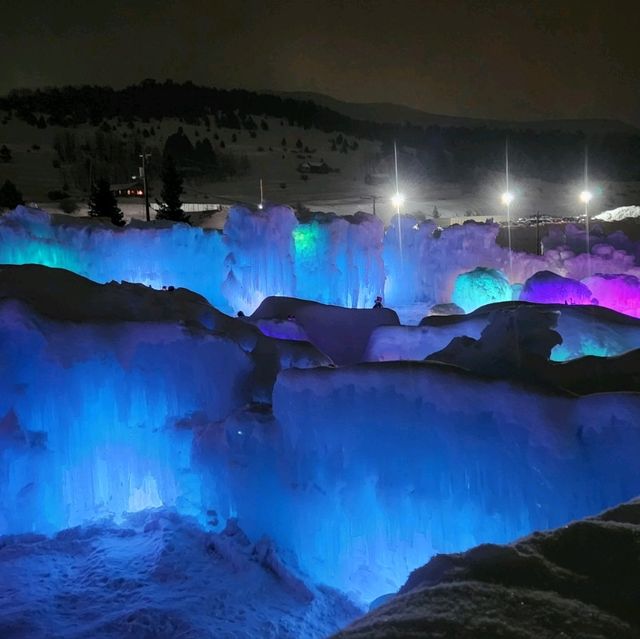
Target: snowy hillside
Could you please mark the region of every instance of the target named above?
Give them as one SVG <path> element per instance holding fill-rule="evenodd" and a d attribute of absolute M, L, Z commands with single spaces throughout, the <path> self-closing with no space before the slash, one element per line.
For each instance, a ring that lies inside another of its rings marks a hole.
<path fill-rule="evenodd" d="M 640 217 L 640 206 L 625 206 L 610 210 L 605 211 L 593 217 L 594 219 L 609 222 L 620 221 L 629 218 L 636 218 Z"/>

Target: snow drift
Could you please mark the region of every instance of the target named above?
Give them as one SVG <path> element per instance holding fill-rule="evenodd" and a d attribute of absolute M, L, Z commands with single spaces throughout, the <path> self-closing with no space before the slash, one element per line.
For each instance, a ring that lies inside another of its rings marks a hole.
<path fill-rule="evenodd" d="M 640 502 L 634 501 L 609 510 L 597 517 L 575 522 L 565 527 L 545 533 L 538 533 L 507 546 L 481 545 L 463 554 L 437 556 L 412 574 L 397 596 L 335 636 L 340 639 L 390 639 L 394 637 L 414 638 L 432 636 L 447 639 L 486 637 L 558 637 L 605 639 L 630 639 L 640 636 L 640 617 L 637 604 L 637 593 L 640 588 L 639 540 L 640 536 Z"/>
<path fill-rule="evenodd" d="M 5 639 L 63 637 L 67 639 L 120 639 L 125 636 L 140 639 L 179 638 L 184 639 L 260 638 L 269 639 L 321 639 L 351 621 L 360 611 L 338 592 L 308 582 L 280 556 L 277 550 L 266 537 L 252 542 L 232 519 L 219 533 L 204 530 L 197 522 L 165 508 L 126 516 L 120 526 L 108 520 L 61 531 L 51 538 L 31 534 L 0 537 L 0 635 Z"/>

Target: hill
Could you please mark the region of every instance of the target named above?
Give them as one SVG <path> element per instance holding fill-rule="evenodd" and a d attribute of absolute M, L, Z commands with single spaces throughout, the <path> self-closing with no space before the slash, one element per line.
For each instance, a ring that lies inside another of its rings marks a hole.
<path fill-rule="evenodd" d="M 400 187 L 407 199 L 403 211 L 429 217 L 436 209 L 441 217 L 503 214 L 499 198 L 504 186 L 505 123 L 492 123 L 489 129 L 483 121 L 432 115 L 394 105 L 353 105 L 315 94 L 278 95 L 148 80 L 122 89 L 90 86 L 15 91 L 0 99 L 0 147 L 7 146 L 9 159 L 0 157 L 0 182 L 9 179 L 17 183 L 27 200 L 49 205 L 55 192 L 79 204 L 86 200 L 90 179 L 104 175 L 113 183 L 127 183 L 138 174 L 141 150 L 152 154 L 148 165 L 153 199 L 157 196 L 159 168 L 164 153 L 176 154 L 186 179 L 185 201 L 215 206 L 238 201 L 255 205 L 259 201 L 261 179 L 266 200 L 302 208 L 352 214 L 357 210 L 374 211 L 386 221 L 395 212 L 388 199 L 395 188 L 393 164 L 393 140 L 398 142 Z M 581 121 L 578 125 L 591 132 L 572 131 L 573 123 L 562 122 L 563 130 L 510 130 L 510 164 L 518 202 L 516 215 L 576 215 L 576 192 L 583 170 L 585 141 L 589 144 L 591 175 L 599 189 L 593 212 L 640 202 L 638 184 L 622 184 L 640 179 L 640 135 L 626 125 Z M 141 203 L 135 211 L 126 215 L 143 216 Z"/>
<path fill-rule="evenodd" d="M 604 119 L 546 120 L 500 120 L 463 117 L 431 113 L 394 103 L 358 103 L 342 101 L 323 94 L 311 92 L 278 92 L 274 94 L 286 98 L 312 102 L 354 119 L 384 123 L 403 124 L 407 122 L 411 124 L 426 127 L 432 126 L 466 128 L 485 128 L 503 130 L 580 132 L 591 135 L 595 134 L 616 133 L 640 134 L 640 130 L 632 125 L 618 120 Z"/>

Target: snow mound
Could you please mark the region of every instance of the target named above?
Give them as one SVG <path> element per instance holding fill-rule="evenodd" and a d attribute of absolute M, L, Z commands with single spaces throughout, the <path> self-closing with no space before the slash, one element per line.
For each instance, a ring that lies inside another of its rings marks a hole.
<path fill-rule="evenodd" d="M 132 637 L 139 639 L 156 639 L 172 637 L 184 639 L 263 638 L 281 639 L 322 638 L 352 620 L 359 612 L 346 598 L 328 588 L 309 583 L 280 557 L 272 542 L 265 538 L 252 543 L 232 519 L 221 533 L 207 532 L 190 519 L 164 509 L 128 515 L 120 526 L 107 521 L 62 531 L 51 538 L 34 535 L 0 536 L 0 635 L 5 639 L 42 639 L 51 637 L 109 639 Z"/>
<path fill-rule="evenodd" d="M 536 533 L 508 546 L 482 545 L 462 554 L 436 556 L 426 565 L 414 571 L 398 595 L 334 637 L 342 639 L 389 639 L 400 636 L 410 638 L 437 636 L 441 639 L 474 639 L 478 637 L 565 637 L 569 639 L 630 639 L 640 636 L 640 615 L 636 596 L 640 588 L 640 501 L 633 501 L 608 511 L 597 517 L 574 522 L 568 526 L 545 533 Z"/>
<path fill-rule="evenodd" d="M 640 217 L 640 206 L 634 205 L 628 206 L 618 207 L 614 209 L 604 211 L 599 214 L 594 216 L 593 219 L 609 222 L 621 221 L 623 219 Z"/>

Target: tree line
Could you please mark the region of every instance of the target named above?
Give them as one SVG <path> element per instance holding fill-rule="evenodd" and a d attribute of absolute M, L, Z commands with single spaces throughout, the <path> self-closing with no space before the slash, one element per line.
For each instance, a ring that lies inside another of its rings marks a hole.
<path fill-rule="evenodd" d="M 119 89 L 96 86 L 67 87 L 12 91 L 0 100 L 0 107 L 35 126 L 57 125 L 71 127 L 87 123 L 99 126 L 112 117 L 131 123 L 136 120 L 148 122 L 165 118 L 179 118 L 189 124 L 204 124 L 209 128 L 212 119 L 220 127 L 253 130 L 268 127 L 263 117 L 278 118 L 289 125 L 340 133 L 357 138 L 379 141 L 387 145 L 397 143 L 415 148 L 428 176 L 448 180 L 458 180 L 473 177 L 478 170 L 501 170 L 504 165 L 505 130 L 491 127 L 422 126 L 408 123 L 396 124 L 357 120 L 310 101 L 240 90 L 227 90 L 200 86 L 187 82 L 145 80 L 138 84 Z M 575 177 L 582 163 L 584 148 L 588 144 L 592 174 L 596 179 L 640 179 L 640 135 L 633 132 L 612 132 L 586 135 L 583 131 L 556 131 L 512 130 L 509 134 L 513 170 L 522 176 L 561 181 Z"/>

